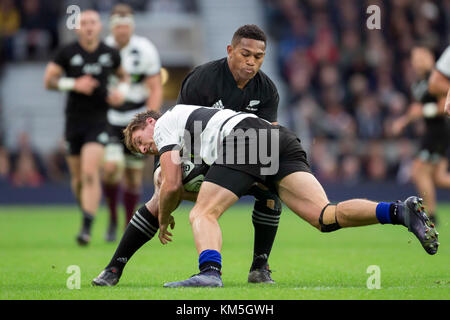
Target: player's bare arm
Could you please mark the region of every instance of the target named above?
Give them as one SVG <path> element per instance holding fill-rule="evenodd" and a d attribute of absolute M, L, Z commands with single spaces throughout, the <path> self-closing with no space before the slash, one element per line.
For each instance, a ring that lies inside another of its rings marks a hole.
<path fill-rule="evenodd" d="M 437 96 L 445 96 L 450 87 L 450 80 L 446 76 L 436 69 L 434 69 L 430 77 L 429 82 L 429 92 L 434 95 Z"/>
<path fill-rule="evenodd" d="M 155 188 L 152 197 L 145 205 L 150 212 L 157 218 L 159 214 L 159 202 L 161 182 L 161 167 L 159 167 L 155 170 L 154 177 L 154 186 Z M 197 200 L 198 192 L 191 192 L 187 191 L 182 188 L 181 200 L 185 200 L 193 202 Z M 175 221 L 173 217 L 174 216 L 170 216 L 169 224 L 171 229 L 174 229 L 175 225 Z"/>
<path fill-rule="evenodd" d="M 156 193 L 157 193 L 157 198 L 155 199 L 159 199 L 159 191 L 161 184 L 161 167 L 159 167 L 155 170 L 154 175 L 154 181 L 155 191 L 153 196 L 152 199 L 154 198 Z M 198 192 L 187 191 L 185 188 L 182 188 L 181 200 L 184 200 L 192 202 L 196 202 L 198 194 Z M 159 210 L 159 200 L 158 202 L 158 208 L 154 208 L 158 210 Z"/>
<path fill-rule="evenodd" d="M 172 234 L 168 230 L 171 214 L 178 206 L 181 201 L 182 189 L 183 190 L 181 169 L 179 164 L 180 162 L 179 150 L 175 150 L 173 151 L 169 151 L 162 154 L 160 159 L 161 167 L 161 183 L 159 199 L 159 222 L 160 226 L 159 239 L 162 244 L 166 244 L 173 239 L 171 239 Z"/>
<path fill-rule="evenodd" d="M 161 73 L 159 73 L 154 75 L 146 77 L 146 82 L 145 82 L 148 89 L 151 94 L 149 96 L 146 102 L 147 108 L 149 110 L 159 111 L 160 110 L 163 98 L 163 89 L 161 77 Z"/>
<path fill-rule="evenodd" d="M 444 111 L 447 116 L 450 116 L 450 90 L 449 88 L 447 95 L 445 103 Z"/>
<path fill-rule="evenodd" d="M 117 69 L 115 74 L 119 80 L 119 83 L 115 89 L 110 92 L 107 98 L 107 103 L 113 107 L 118 107 L 122 106 L 125 101 L 128 92 L 130 87 L 130 78 L 122 66 L 119 66 Z"/>
<path fill-rule="evenodd" d="M 86 75 L 76 78 L 71 78 L 63 77 L 64 71 L 62 67 L 57 64 L 53 62 L 49 62 L 46 68 L 44 78 L 44 82 L 46 89 L 51 90 L 68 91 L 72 90 L 81 94 L 88 95 L 92 95 L 93 91 L 97 88 L 99 84 L 97 80 L 90 75 Z"/>
<path fill-rule="evenodd" d="M 59 80 L 62 76 L 64 72 L 62 68 L 62 67 L 55 63 L 51 62 L 50 61 L 47 65 L 44 76 L 44 80 L 45 88 L 49 90 L 58 90 L 58 82 Z"/>

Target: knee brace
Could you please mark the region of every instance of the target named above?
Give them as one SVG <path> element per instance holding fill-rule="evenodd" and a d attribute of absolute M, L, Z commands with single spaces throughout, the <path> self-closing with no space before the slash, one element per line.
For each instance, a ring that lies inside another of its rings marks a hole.
<path fill-rule="evenodd" d="M 319 217 L 320 231 L 323 232 L 332 232 L 337 230 L 341 228 L 337 220 L 337 203 L 329 203 L 323 208 Z M 332 207 L 334 207 L 334 211 L 333 209 Z"/>

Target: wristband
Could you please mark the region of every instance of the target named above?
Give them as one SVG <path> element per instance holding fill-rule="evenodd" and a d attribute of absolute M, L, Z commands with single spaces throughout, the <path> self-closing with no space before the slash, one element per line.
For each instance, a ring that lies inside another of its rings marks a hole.
<path fill-rule="evenodd" d="M 423 110 L 423 114 L 425 118 L 432 118 L 436 116 L 438 112 L 438 107 L 436 103 L 430 102 L 429 103 L 425 103 L 422 110 Z"/>
<path fill-rule="evenodd" d="M 75 80 L 76 79 L 72 78 L 63 77 L 58 80 L 58 89 L 61 91 L 69 91 L 74 89 L 75 85 Z"/>

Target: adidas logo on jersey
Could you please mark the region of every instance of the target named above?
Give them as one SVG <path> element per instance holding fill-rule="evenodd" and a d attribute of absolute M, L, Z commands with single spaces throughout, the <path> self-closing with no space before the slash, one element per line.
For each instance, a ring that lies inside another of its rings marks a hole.
<path fill-rule="evenodd" d="M 214 105 L 213 103 L 212 108 L 224 109 L 224 106 L 221 100 L 217 101 Z"/>

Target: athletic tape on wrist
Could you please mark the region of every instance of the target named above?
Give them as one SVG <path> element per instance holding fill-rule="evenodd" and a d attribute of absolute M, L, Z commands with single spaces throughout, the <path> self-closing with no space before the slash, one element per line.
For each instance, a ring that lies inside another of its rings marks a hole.
<path fill-rule="evenodd" d="M 69 91 L 74 89 L 75 85 L 75 79 L 73 78 L 63 77 L 58 80 L 58 89 L 61 91 Z"/>

